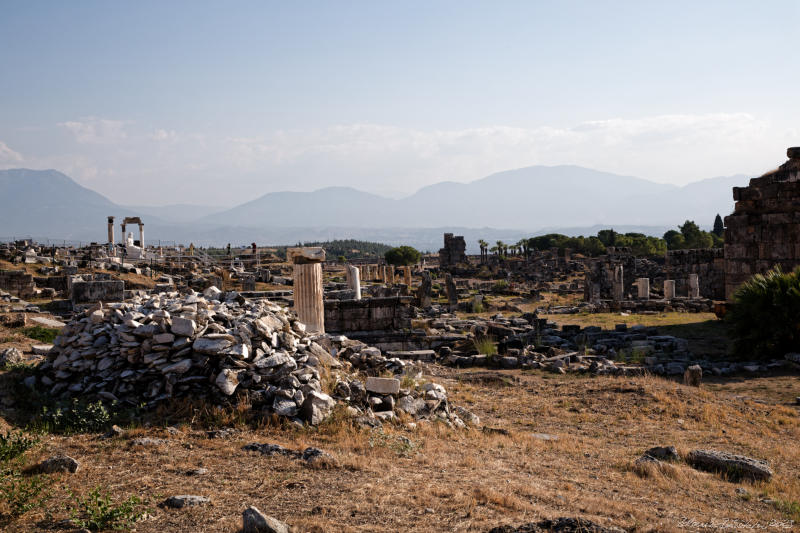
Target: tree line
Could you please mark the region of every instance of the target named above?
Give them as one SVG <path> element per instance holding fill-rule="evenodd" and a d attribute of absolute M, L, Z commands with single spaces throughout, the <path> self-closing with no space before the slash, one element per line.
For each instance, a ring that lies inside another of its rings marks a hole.
<path fill-rule="evenodd" d="M 600 230 L 596 236 L 583 237 L 585 236 L 572 237 L 555 233 L 524 239 L 512 244 L 497 241 L 493 246 L 482 239 L 478 241 L 482 255 L 497 255 L 502 257 L 515 256 L 528 256 L 532 251 L 556 248 L 560 251 L 570 249 L 575 253 L 591 256 L 606 254 L 608 247 L 628 247 L 635 256 L 661 256 L 668 250 L 718 248 L 723 246 L 724 228 L 721 217 L 717 213 L 712 232 L 703 231 L 694 221 L 687 220 L 675 230 L 669 230 L 661 237 L 654 237 L 634 232 L 620 233 L 610 229 Z"/>

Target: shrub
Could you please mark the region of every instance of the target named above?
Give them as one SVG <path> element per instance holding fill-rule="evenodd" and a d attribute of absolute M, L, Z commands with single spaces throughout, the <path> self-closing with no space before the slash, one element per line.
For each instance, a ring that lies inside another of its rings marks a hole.
<path fill-rule="evenodd" d="M 493 291 L 496 292 L 503 292 L 507 290 L 509 286 L 509 283 L 505 280 L 500 280 L 496 282 L 495 282 L 493 286 Z"/>
<path fill-rule="evenodd" d="M 484 354 L 491 357 L 497 354 L 497 347 L 495 343 L 493 338 L 489 336 L 484 336 L 480 337 L 476 337 L 473 341 L 474 347 L 480 354 Z"/>
<path fill-rule="evenodd" d="M 98 531 L 110 529 L 129 529 L 144 515 L 143 502 L 138 496 L 132 496 L 115 506 L 108 493 L 102 494 L 97 486 L 84 497 L 80 497 L 72 494 L 75 502 L 70 511 L 70 519 L 76 526 L 94 531 Z"/>
<path fill-rule="evenodd" d="M 778 267 L 764 274 L 757 274 L 737 289 L 734 295 L 734 304 L 725 317 L 732 326 L 734 342 L 734 350 L 737 355 L 749 358 L 766 358 L 781 357 L 786 353 L 800 349 L 800 268 L 790 273 L 784 273 Z"/>
<path fill-rule="evenodd" d="M 100 431 L 107 428 L 111 420 L 111 415 L 102 402 L 89 403 L 83 402 L 75 398 L 68 407 L 43 408 L 39 421 L 45 430 L 55 433 L 83 433 Z"/>
<path fill-rule="evenodd" d="M 52 344 L 59 333 L 59 329 L 47 328 L 40 326 L 33 326 L 22 329 L 22 333 L 29 338 L 45 343 Z"/>
<path fill-rule="evenodd" d="M 21 433 L 12 433 L 8 432 L 4 435 L 0 435 L 0 463 L 4 463 L 20 456 L 29 449 L 38 444 L 39 440 L 35 438 L 29 438 Z"/>

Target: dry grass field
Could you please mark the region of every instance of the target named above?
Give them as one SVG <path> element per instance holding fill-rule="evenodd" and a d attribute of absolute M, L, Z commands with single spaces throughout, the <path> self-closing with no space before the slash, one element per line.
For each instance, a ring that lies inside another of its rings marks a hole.
<path fill-rule="evenodd" d="M 432 378 L 447 386 L 452 403 L 468 407 L 481 417 L 481 426 L 462 431 L 425 423 L 410 431 L 402 424 L 379 431 L 356 428 L 340 416 L 317 429 L 298 429 L 265 421 L 244 424 L 240 412 L 193 414 L 130 427 L 125 436 L 102 440 L 95 433 L 69 436 L 42 434 L 40 444 L 25 453 L 29 463 L 61 452 L 77 459 L 82 464 L 77 473 L 51 475 L 47 500 L 5 526 L 5 531 L 67 531 L 75 528 L 64 523 L 75 498 L 98 486 L 118 503 L 134 495 L 141 498 L 148 515 L 132 527 L 139 532 L 194 531 L 238 531 L 242 510 L 250 504 L 292 525 L 296 531 L 485 531 L 495 526 L 563 516 L 580 516 L 633 531 L 692 531 L 687 523 L 736 525 L 753 524 L 779 530 L 800 519 L 800 418 L 793 402 L 799 391 L 796 375 L 708 383 L 698 390 L 659 378 L 579 377 L 538 372 L 454 370 L 431 366 Z M 719 474 L 698 472 L 679 461 L 659 470 L 636 470 L 633 463 L 648 447 L 674 444 L 682 454 L 696 448 L 713 448 L 768 460 L 775 473 L 770 482 L 732 483 Z M 297 450 L 313 445 L 333 454 L 337 464 L 315 469 L 295 459 L 262 456 L 241 448 L 251 442 L 276 443 Z M 209 496 L 211 504 L 177 510 L 161 509 L 157 504 L 175 493 Z M 236 433 L 226 439 L 209 439 L 204 430 L 216 426 L 236 427 Z M 145 436 L 165 439 L 164 445 L 132 447 L 132 439 Z M 206 475 L 186 475 L 197 467 L 209 470 Z M 165 430 L 168 423 L 179 429 L 174 434 Z M 4 420 L 0 433 L 10 427 Z"/>

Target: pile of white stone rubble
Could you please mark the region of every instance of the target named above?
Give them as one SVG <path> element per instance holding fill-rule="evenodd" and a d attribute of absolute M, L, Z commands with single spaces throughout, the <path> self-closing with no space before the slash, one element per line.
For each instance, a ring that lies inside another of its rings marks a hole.
<path fill-rule="evenodd" d="M 465 423 L 477 423 L 477 417 L 463 409 L 450 408 L 444 387 L 430 382 L 418 387 L 415 381 L 398 379 L 372 376 L 362 380 L 349 363 L 332 355 L 347 345 L 346 354 L 368 346 L 340 337 L 310 335 L 287 308 L 265 301 L 250 301 L 235 293 L 223 293 L 213 286 L 201 294 L 160 293 L 132 299 L 123 303 L 98 304 L 78 315 L 63 328 L 46 360 L 39 368 L 43 371 L 34 386 L 63 399 L 78 397 L 85 400 L 101 400 L 151 408 L 174 397 L 203 398 L 217 406 L 245 400 L 254 408 L 266 414 L 273 413 L 296 421 L 317 424 L 330 415 L 338 400 L 346 403 L 348 413 L 366 422 L 394 419 L 397 412 L 402 411 L 416 418 L 438 420 L 461 427 Z M 388 371 L 402 372 L 403 364 L 387 363 Z"/>

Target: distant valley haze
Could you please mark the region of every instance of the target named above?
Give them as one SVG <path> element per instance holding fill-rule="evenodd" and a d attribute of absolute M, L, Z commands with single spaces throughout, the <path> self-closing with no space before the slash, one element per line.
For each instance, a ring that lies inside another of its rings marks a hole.
<path fill-rule="evenodd" d="M 444 182 L 425 187 L 403 199 L 392 199 L 345 187 L 330 187 L 311 192 L 269 192 L 232 208 L 186 205 L 155 207 L 118 205 L 102 195 L 78 184 L 60 171 L 17 169 L 0 171 L 0 239 L 26 237 L 104 242 L 106 216 L 143 216 L 147 239 L 208 245 L 241 244 L 292 244 L 302 241 L 354 238 L 397 244 L 410 244 L 424 250 L 437 250 L 444 230 L 467 235 L 470 250 L 477 247 L 477 239 L 515 241 L 525 237 L 548 232 L 589 235 L 608 227 L 621 231 L 636 231 L 658 236 L 688 219 L 709 228 L 716 213 L 728 214 L 733 208 L 731 187 L 747 185 L 747 175 L 713 178 L 680 187 L 573 166 L 537 166 L 497 173 L 467 184 Z"/>

